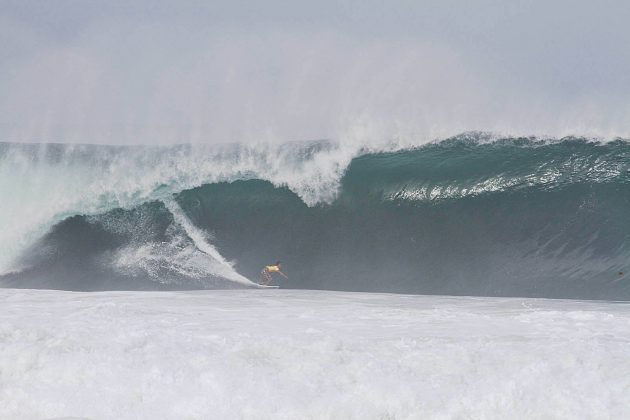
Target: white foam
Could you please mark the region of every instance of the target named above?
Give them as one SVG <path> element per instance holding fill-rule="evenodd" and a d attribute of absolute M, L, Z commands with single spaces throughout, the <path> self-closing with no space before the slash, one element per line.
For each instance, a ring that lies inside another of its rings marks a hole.
<path fill-rule="evenodd" d="M 125 292 L 81 293 L 0 289 L 0 418 L 36 418 L 67 417 L 141 419 L 219 418 L 304 419 L 517 418 L 630 418 L 630 367 L 627 350 L 630 343 L 630 306 L 626 303 L 422 296 L 282 290 L 258 290 L 179 292 Z"/>

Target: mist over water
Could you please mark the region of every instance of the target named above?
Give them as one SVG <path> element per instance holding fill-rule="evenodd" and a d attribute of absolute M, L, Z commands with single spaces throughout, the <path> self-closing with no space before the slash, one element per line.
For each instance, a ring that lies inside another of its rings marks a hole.
<path fill-rule="evenodd" d="M 246 3 L 195 2 L 176 6 L 166 1 L 99 4 L 25 2 L 10 3 L 0 11 L 0 53 L 4 57 L 0 66 L 0 140 L 10 142 L 46 142 L 120 144 L 259 142 L 328 139 L 343 142 L 401 140 L 417 144 L 475 129 L 506 135 L 630 137 L 630 78 L 629 36 L 622 16 L 628 16 L 628 6 L 615 1 L 605 7 L 569 2 L 518 4 L 490 1 L 454 5 L 449 2 L 391 2 L 386 8 L 378 2 L 319 2 L 315 5 L 270 1 L 263 6 Z"/>

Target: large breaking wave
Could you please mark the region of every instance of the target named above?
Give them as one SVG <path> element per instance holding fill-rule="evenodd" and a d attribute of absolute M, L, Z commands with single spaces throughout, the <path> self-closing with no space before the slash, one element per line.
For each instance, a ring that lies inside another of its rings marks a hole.
<path fill-rule="evenodd" d="M 418 147 L 341 145 L 325 141 L 276 145 L 254 145 L 135 147 L 0 144 L 0 219 L 0 270 L 4 286 L 56 288 L 78 290 L 248 287 L 265 263 L 281 258 L 290 277 L 287 287 L 420 293 L 630 299 L 630 276 L 626 275 L 630 254 L 630 144 L 623 140 L 600 142 L 579 139 L 491 138 L 478 134 L 470 134 Z"/>

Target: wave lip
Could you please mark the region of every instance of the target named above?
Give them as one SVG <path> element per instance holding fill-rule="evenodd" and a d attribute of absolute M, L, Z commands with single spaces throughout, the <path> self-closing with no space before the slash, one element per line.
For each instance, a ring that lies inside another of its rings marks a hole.
<path fill-rule="evenodd" d="M 207 146 L 199 145 L 186 145 L 155 147 L 125 147 L 82 145 L 40 144 L 0 144 L 0 189 L 6 196 L 0 211 L 0 241 L 4 246 L 0 258 L 0 274 L 27 268 L 20 264 L 19 257 L 56 224 L 72 216 L 102 214 L 117 208 L 130 209 L 155 200 L 168 200 L 173 194 L 208 183 L 233 181 L 243 179 L 265 179 L 277 185 L 288 185 L 310 205 L 334 200 L 341 175 L 355 151 L 327 142 L 313 142 L 303 144 L 271 145 L 267 144 Z"/>

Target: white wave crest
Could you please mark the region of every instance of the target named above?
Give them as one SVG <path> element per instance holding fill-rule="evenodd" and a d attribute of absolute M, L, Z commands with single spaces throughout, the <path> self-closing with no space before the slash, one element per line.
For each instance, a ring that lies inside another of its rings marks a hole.
<path fill-rule="evenodd" d="M 56 223 L 74 215 L 94 215 L 116 208 L 131 208 L 147 201 L 170 199 L 173 193 L 211 183 L 250 179 L 264 179 L 278 186 L 285 186 L 296 192 L 307 205 L 333 201 L 337 194 L 340 180 L 352 158 L 365 151 L 388 150 L 402 147 L 400 143 L 382 143 L 369 146 L 353 142 L 342 144 L 323 142 L 306 143 L 231 145 L 212 146 L 202 145 L 188 145 L 153 147 L 116 147 L 87 145 L 29 144 L 0 144 L 0 188 L 3 198 L 0 204 L 0 274 L 23 269 L 19 257 Z"/>

